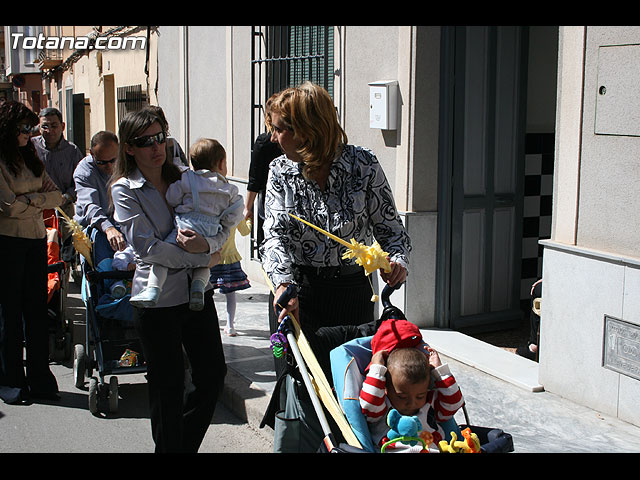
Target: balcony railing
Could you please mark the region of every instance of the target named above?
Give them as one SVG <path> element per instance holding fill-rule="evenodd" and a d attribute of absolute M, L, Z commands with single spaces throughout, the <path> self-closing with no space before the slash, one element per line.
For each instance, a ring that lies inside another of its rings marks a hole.
<path fill-rule="evenodd" d="M 63 60 L 62 52 L 58 50 L 44 50 L 39 53 L 38 58 L 38 64 L 41 70 L 49 70 L 58 66 L 62 64 Z"/>

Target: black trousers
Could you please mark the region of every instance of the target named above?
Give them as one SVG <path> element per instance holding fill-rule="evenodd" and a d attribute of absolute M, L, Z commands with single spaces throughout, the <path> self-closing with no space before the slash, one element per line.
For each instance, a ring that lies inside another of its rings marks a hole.
<path fill-rule="evenodd" d="M 0 397 L 6 402 L 11 403 L 19 400 L 29 394 L 36 396 L 54 394 L 58 392 L 57 382 L 49 367 L 47 296 L 47 260 L 46 239 L 30 239 L 0 235 L 0 264 L 2 268 L 0 280 Z M 26 375 L 23 357 L 23 345 L 26 349 Z"/>
<path fill-rule="evenodd" d="M 297 275 L 296 280 L 299 286 L 299 322 L 313 352 L 328 381 L 332 385 L 332 376 L 330 364 L 330 351 L 338 346 L 355 338 L 372 335 L 379 324 L 374 317 L 374 305 L 371 301 L 372 291 L 369 281 L 363 272 L 329 279 L 310 274 Z M 286 453 L 301 452 L 307 453 L 317 451 L 321 444 L 323 433 L 305 387 L 301 381 L 291 354 L 286 357 L 275 359 L 275 369 L 278 380 L 275 390 L 261 424 L 271 426 L 275 430 L 274 451 Z M 278 328 L 277 317 L 272 307 L 274 295 L 270 295 L 269 320 L 272 334 Z M 331 416 L 325 414 L 337 443 L 345 441 Z"/>
<path fill-rule="evenodd" d="M 331 279 L 327 279 L 312 275 L 302 275 L 295 279 L 299 286 L 299 321 L 302 330 L 328 380 L 331 381 L 331 375 L 329 354 L 332 349 L 354 338 L 367 335 L 360 326 L 374 321 L 374 305 L 371 299 L 373 293 L 369 281 L 363 272 Z M 270 295 L 269 310 L 269 319 L 271 334 L 278 329 L 277 317 L 273 308 L 273 295 Z M 285 371 L 287 358 L 275 359 L 275 369 L 277 378 Z"/>
<path fill-rule="evenodd" d="M 222 390 L 227 369 L 218 324 L 218 319 L 212 296 L 214 290 L 209 290 L 205 295 L 205 305 L 203 310 L 198 312 L 189 309 L 188 304 L 164 308 L 134 308 L 134 318 L 147 364 L 147 373 L 152 434 L 156 453 L 197 453 L 212 419 L 219 395 Z M 184 402 L 185 363 L 183 353 L 183 345 L 191 368 L 192 383 L 195 388 Z"/>
<path fill-rule="evenodd" d="M 540 324 L 540 316 L 538 315 L 531 308 L 530 315 L 530 331 L 529 344 L 538 345 L 538 339 Z M 532 302 L 531 304 L 533 308 L 533 300 L 542 297 L 542 283 L 540 283 L 534 287 L 531 297 L 532 297 Z"/>

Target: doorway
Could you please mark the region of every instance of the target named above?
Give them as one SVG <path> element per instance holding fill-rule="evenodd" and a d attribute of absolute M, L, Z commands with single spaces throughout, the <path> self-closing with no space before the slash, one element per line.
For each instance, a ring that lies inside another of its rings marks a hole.
<path fill-rule="evenodd" d="M 510 328 L 521 325 L 523 316 L 520 303 L 520 287 L 522 243 L 528 42 L 528 27 L 471 26 L 447 28 L 443 36 L 443 69 L 445 109 L 449 120 L 442 161 L 440 201 L 445 206 L 440 215 L 440 244 L 447 248 L 439 248 L 440 309 L 441 325 L 469 333 Z"/>
<path fill-rule="evenodd" d="M 542 31 L 533 27 L 470 26 L 443 28 L 442 68 L 443 130 L 439 182 L 440 186 L 437 317 L 439 325 L 471 334 L 519 327 L 528 319 L 527 308 L 531 308 L 526 285 L 541 275 L 542 254 L 536 242 L 545 237 L 546 223 L 550 223 L 550 198 L 549 168 L 553 168 L 553 133 L 555 126 L 555 74 L 557 66 L 557 27 Z M 532 76 L 530 57 L 542 58 L 549 71 L 543 73 L 553 83 L 544 95 L 537 91 L 539 79 L 531 86 L 528 80 Z M 547 112 L 546 124 L 542 129 L 528 117 L 542 103 Z M 531 162 L 543 165 L 546 176 L 531 176 Z M 545 151 L 543 160 L 530 154 L 542 144 Z M 543 52 L 538 42 L 541 35 L 547 40 Z M 536 238 L 532 238 L 532 229 L 537 225 Z M 531 45 L 532 34 L 536 43 Z"/>

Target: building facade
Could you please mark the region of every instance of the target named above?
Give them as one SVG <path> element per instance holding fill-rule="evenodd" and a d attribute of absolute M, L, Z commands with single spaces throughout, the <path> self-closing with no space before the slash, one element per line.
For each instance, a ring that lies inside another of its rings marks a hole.
<path fill-rule="evenodd" d="M 273 90 L 298 79 L 286 69 L 307 56 L 321 56 L 326 63 L 331 81 L 314 72 L 306 75 L 329 89 L 350 142 L 372 148 L 383 166 L 414 244 L 410 275 L 397 303 L 419 327 L 449 328 L 469 332 L 508 328 L 526 320 L 530 306 L 529 290 L 534 281 L 544 276 L 539 371 L 545 389 L 639 425 L 631 399 L 638 397 L 636 331 L 638 323 L 639 243 L 638 204 L 632 186 L 640 179 L 635 154 L 637 138 L 633 91 L 637 90 L 636 49 L 640 39 L 640 27 L 541 27 L 335 26 L 326 35 L 325 50 L 297 51 L 299 27 L 216 26 L 212 27 L 160 27 L 158 100 L 167 113 L 175 136 L 186 146 L 202 135 L 220 139 L 229 151 L 231 178 L 241 187 L 246 184 L 252 139 L 263 129 L 260 108 Z M 395 128 L 391 129 L 370 126 L 372 85 L 386 82 L 397 84 Z M 239 239 L 252 281 L 263 279 L 252 242 Z M 623 322 L 625 336 L 612 334 L 615 320 Z M 623 98 L 614 96 L 621 81 L 627 93 Z M 626 354 L 622 367 L 608 365 L 619 357 Z M 313 46 L 315 31 L 301 32 Z M 606 70 L 611 85 L 599 85 Z M 617 78 L 616 71 L 625 71 L 624 79 Z M 624 104 L 624 117 L 615 109 Z M 287 61 L 284 72 L 276 68 Z"/>
<path fill-rule="evenodd" d="M 640 179 L 640 164 L 638 160 L 640 125 L 638 118 L 638 84 L 640 76 L 640 27 L 588 27 L 573 26 L 561 28 L 558 69 L 558 99 L 555 153 L 556 157 L 552 233 L 551 238 L 542 242 L 545 248 L 541 336 L 540 381 L 548 390 L 640 426 L 640 415 L 636 401 L 640 393 L 640 216 L 640 200 L 633 190 Z"/>
<path fill-rule="evenodd" d="M 413 244 L 410 273 L 405 286 L 393 296 L 394 303 L 420 328 L 446 328 L 470 333 L 511 328 L 527 321 L 530 304 L 529 289 L 537 279 L 544 277 L 538 378 L 545 389 L 640 426 L 640 416 L 633 401 L 640 392 L 640 299 L 640 201 L 633 191 L 640 178 L 637 150 L 640 127 L 636 105 L 640 62 L 640 27 L 530 26 L 202 26 L 102 27 L 102 33 L 126 28 L 149 39 L 143 52 L 85 51 L 42 60 L 40 105 L 61 106 L 72 119 L 75 104 L 83 112 L 85 137 L 102 129 L 115 130 L 121 114 L 117 106 L 134 109 L 136 100 L 162 106 L 172 133 L 185 150 L 200 137 L 217 138 L 227 149 L 229 178 L 245 193 L 253 139 L 264 130 L 264 102 L 274 92 L 307 79 L 323 85 L 330 93 L 350 142 L 373 149 L 384 169 Z M 255 231 L 250 238 L 236 238 L 245 269 L 253 282 L 263 283 Z M 91 35 L 95 27 L 55 27 L 74 36 Z M 34 98 L 13 83 L 13 89 L 34 105 Z M 392 101 L 379 103 L 380 87 Z"/>
<path fill-rule="evenodd" d="M 83 151 L 88 152 L 91 136 L 101 130 L 117 131 L 119 121 L 127 112 L 148 104 L 157 104 L 155 93 L 157 76 L 156 53 L 157 31 L 154 27 L 134 26 L 4 26 L 4 49 L 6 57 L 6 75 L 12 79 L 13 91 L 11 97 L 28 105 L 37 113 L 44 107 L 55 107 L 61 111 L 66 125 L 65 136 Z"/>
<path fill-rule="evenodd" d="M 550 200 L 552 181 L 558 28 L 475 27 L 465 28 L 382 26 L 288 27 L 247 26 L 160 27 L 162 38 L 158 45 L 159 82 L 158 99 L 168 116 L 173 134 L 186 146 L 205 135 L 219 139 L 228 150 L 231 175 L 239 185 L 246 184 L 252 140 L 264 129 L 262 107 L 270 94 L 307 77 L 325 86 L 333 96 L 339 116 L 351 143 L 368 147 L 376 153 L 392 187 L 397 205 L 414 242 L 409 280 L 396 302 L 421 327 L 450 327 L 475 331 L 512 326 L 523 320 L 521 300 L 527 301 L 530 285 L 542 274 L 538 238 L 550 237 Z M 392 128 L 372 127 L 370 95 L 379 82 L 397 84 Z M 262 281 L 257 260 L 247 265 L 256 281 Z M 255 259 L 255 244 L 248 246 L 245 257 Z M 315 71 L 311 65 L 318 56 L 322 63 Z"/>

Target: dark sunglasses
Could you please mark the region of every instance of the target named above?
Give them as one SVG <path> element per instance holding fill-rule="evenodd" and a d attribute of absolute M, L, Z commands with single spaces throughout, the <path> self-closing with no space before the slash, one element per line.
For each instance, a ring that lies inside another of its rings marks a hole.
<path fill-rule="evenodd" d="M 33 130 L 33 127 L 27 124 L 22 124 L 17 126 L 19 133 L 26 134 L 31 134 Z"/>
<path fill-rule="evenodd" d="M 116 161 L 116 158 L 114 158 L 110 160 L 98 160 L 94 158 L 96 164 L 99 165 L 105 165 L 113 163 Z"/>
<path fill-rule="evenodd" d="M 136 137 L 131 139 L 128 143 L 133 146 L 140 148 L 149 147 L 156 143 L 161 144 L 165 143 L 167 136 L 165 132 L 159 132 L 158 134 L 145 136 Z"/>

